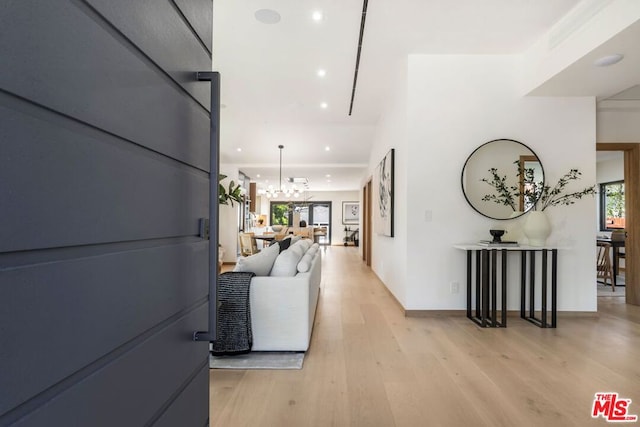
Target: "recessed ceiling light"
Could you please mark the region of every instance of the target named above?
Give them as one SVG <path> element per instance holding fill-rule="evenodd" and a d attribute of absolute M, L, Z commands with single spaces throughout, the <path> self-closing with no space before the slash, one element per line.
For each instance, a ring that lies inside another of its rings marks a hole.
<path fill-rule="evenodd" d="M 242 150 L 242 148 L 238 147 L 237 150 L 237 152 L 241 152 Z"/>
<path fill-rule="evenodd" d="M 332 182 L 329 178 L 327 181 L 327 183 L 331 183 Z"/>
<path fill-rule="evenodd" d="M 322 69 L 318 69 L 317 74 L 318 77 L 325 77 L 326 75 L 326 70 Z"/>
<path fill-rule="evenodd" d="M 607 55 L 602 57 L 598 59 L 594 62 L 594 65 L 602 67 L 609 66 L 617 63 L 621 61 L 624 57 L 624 55 L 620 54 L 613 54 L 611 55 Z"/>
<path fill-rule="evenodd" d="M 322 109 L 326 109 L 328 108 L 328 104 L 326 102 L 322 102 L 320 105 L 320 106 Z"/>
<path fill-rule="evenodd" d="M 254 14 L 255 18 L 260 22 L 266 24 L 274 24 L 278 23 L 281 19 L 280 15 L 277 11 L 269 9 L 258 9 Z"/>
<path fill-rule="evenodd" d="M 322 11 L 318 10 L 312 13 L 312 19 L 317 22 L 323 20 L 324 16 Z"/>
<path fill-rule="evenodd" d="M 259 178 L 262 176 L 259 174 L 257 174 L 256 177 Z"/>
<path fill-rule="evenodd" d="M 326 146 L 325 149 L 325 151 L 329 151 L 332 149 L 328 146 Z"/>
<path fill-rule="evenodd" d="M 332 176 L 330 174 L 326 174 L 326 178 L 330 178 Z"/>

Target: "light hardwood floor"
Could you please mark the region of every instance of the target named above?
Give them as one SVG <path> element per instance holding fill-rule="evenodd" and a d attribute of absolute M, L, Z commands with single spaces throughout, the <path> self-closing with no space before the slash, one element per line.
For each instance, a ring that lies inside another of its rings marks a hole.
<path fill-rule="evenodd" d="M 462 316 L 443 316 L 427 318 L 406 318 L 378 279 L 361 261 L 355 247 L 331 247 L 324 252 L 322 286 L 312 341 L 302 370 L 288 371 L 262 370 L 210 370 L 211 425 L 222 427 L 252 426 L 382 426 L 579 426 L 608 424 L 601 418 L 591 419 L 591 409 L 595 392 L 618 392 L 622 397 L 632 399 L 629 413 L 640 415 L 640 307 L 625 305 L 622 298 L 599 298 L 598 316 L 577 317 L 559 314 L 558 329 L 541 329 L 516 317 L 510 317 L 507 329 L 481 329 Z"/>

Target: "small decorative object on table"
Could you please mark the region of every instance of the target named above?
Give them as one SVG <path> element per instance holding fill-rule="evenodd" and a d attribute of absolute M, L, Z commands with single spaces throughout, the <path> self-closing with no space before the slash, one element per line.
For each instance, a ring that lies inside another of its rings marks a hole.
<path fill-rule="evenodd" d="M 501 237 L 505 234 L 505 230 L 501 229 L 494 229 L 490 230 L 490 233 L 493 237 L 492 243 L 501 243 Z"/>
<path fill-rule="evenodd" d="M 504 241 L 500 238 L 507 232 L 502 229 L 491 229 L 489 233 L 493 236 L 493 240 L 480 240 L 477 244 L 484 246 L 518 246 L 518 241 Z"/>

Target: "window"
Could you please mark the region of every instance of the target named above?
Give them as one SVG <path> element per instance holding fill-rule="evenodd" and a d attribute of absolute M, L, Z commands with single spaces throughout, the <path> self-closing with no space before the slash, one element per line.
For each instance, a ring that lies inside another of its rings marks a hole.
<path fill-rule="evenodd" d="M 608 231 L 625 228 L 625 204 L 624 181 L 614 181 L 616 182 L 601 183 L 599 188 L 600 200 L 600 227 L 601 231 Z"/>
<path fill-rule="evenodd" d="M 271 225 L 297 226 L 297 224 L 293 224 L 293 213 L 296 212 L 300 214 L 300 221 L 305 221 L 308 226 L 324 227 L 327 231 L 325 237 L 319 240 L 319 244 L 330 244 L 331 232 L 331 202 L 286 202 L 272 201 L 270 204 Z"/>
<path fill-rule="evenodd" d="M 284 202 L 271 202 L 271 225 L 281 225 L 288 226 L 291 220 L 290 217 L 290 213 L 288 203 Z"/>

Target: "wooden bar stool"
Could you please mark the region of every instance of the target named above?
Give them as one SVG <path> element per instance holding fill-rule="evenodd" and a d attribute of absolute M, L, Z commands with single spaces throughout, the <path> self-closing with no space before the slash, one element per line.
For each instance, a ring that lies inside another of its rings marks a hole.
<path fill-rule="evenodd" d="M 613 270 L 611 260 L 611 244 L 606 242 L 597 242 L 597 246 L 598 250 L 597 255 L 597 279 L 603 279 L 603 283 L 607 286 L 607 279 L 609 280 L 613 291 L 615 291 L 615 287 L 613 277 Z"/>

